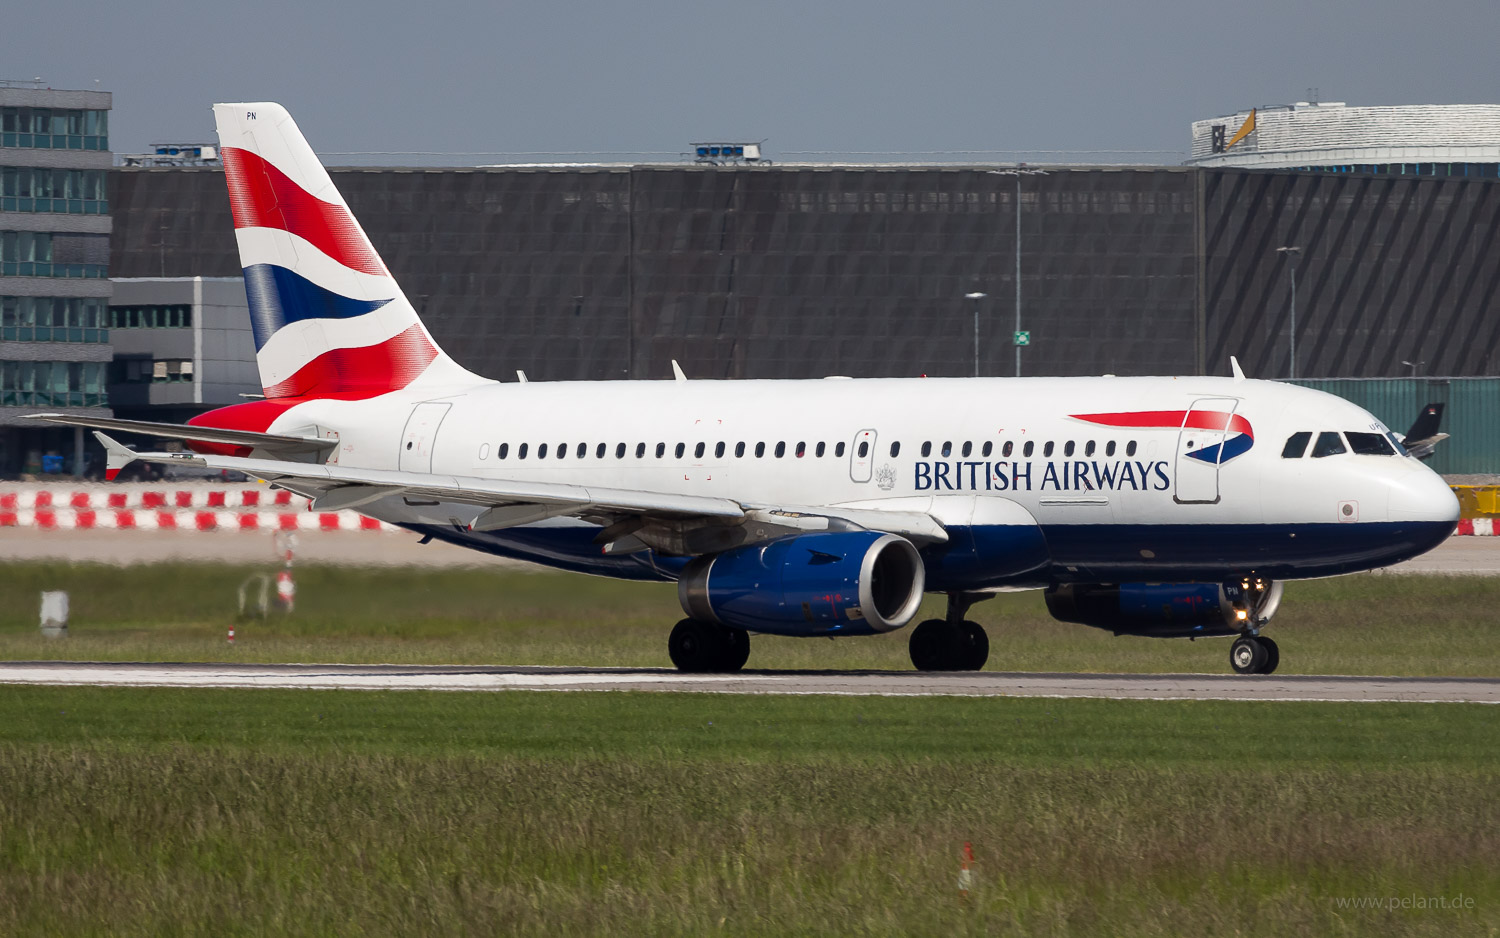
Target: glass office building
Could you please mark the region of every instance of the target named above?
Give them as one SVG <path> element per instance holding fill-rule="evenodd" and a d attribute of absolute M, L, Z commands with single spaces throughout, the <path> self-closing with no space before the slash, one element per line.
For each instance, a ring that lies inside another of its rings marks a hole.
<path fill-rule="evenodd" d="M 108 189 L 112 159 L 107 135 L 112 96 L 108 92 L 55 90 L 31 81 L 0 81 L 0 475 L 83 472 L 83 432 L 39 425 L 22 417 L 42 410 L 109 416 L 106 382 L 112 354 L 109 338 L 109 242 L 112 229 Z"/>

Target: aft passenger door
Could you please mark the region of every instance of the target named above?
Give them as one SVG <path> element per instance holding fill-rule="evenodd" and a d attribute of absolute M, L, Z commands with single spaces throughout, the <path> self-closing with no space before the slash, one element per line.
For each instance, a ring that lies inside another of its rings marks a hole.
<path fill-rule="evenodd" d="M 1220 500 L 1219 469 L 1228 428 L 1239 402 L 1235 399 L 1198 399 L 1184 415 L 1176 452 L 1174 500 L 1181 504 L 1214 504 Z"/>
<path fill-rule="evenodd" d="M 441 423 L 452 405 L 445 402 L 424 402 L 415 406 L 407 422 L 403 435 L 398 463 L 400 471 L 431 472 L 436 436 Z"/>
<path fill-rule="evenodd" d="M 852 481 L 863 483 L 871 481 L 875 455 L 876 431 L 872 429 L 860 430 L 853 440 L 850 457 L 850 473 Z"/>

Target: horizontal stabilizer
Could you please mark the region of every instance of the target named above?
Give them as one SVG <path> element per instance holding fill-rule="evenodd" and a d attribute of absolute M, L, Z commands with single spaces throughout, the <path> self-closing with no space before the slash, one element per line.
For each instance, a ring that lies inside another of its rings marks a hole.
<path fill-rule="evenodd" d="M 36 419 L 56 424 L 147 435 L 180 440 L 248 447 L 285 459 L 319 461 L 339 444 L 336 439 L 324 439 L 190 425 L 49 413 L 28 415 L 28 419 Z"/>

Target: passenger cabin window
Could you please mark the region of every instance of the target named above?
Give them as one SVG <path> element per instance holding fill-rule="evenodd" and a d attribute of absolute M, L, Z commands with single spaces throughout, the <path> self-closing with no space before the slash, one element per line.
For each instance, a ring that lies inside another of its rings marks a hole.
<path fill-rule="evenodd" d="M 706 445 L 703 441 L 696 444 L 694 452 L 695 458 L 701 459 L 704 455 Z"/>
<path fill-rule="evenodd" d="M 503 460 L 507 458 L 509 449 L 508 443 L 502 443 L 498 445 L 496 452 L 498 459 Z"/>
<path fill-rule="evenodd" d="M 758 442 L 755 447 L 755 458 L 763 458 L 765 453 L 765 442 Z"/>
<path fill-rule="evenodd" d="M 646 450 L 646 444 L 643 442 L 637 444 L 636 451 L 636 459 L 644 458 Z"/>
<path fill-rule="evenodd" d="M 737 443 L 734 451 L 736 458 L 743 458 L 746 448 L 746 444 L 742 441 Z"/>
<path fill-rule="evenodd" d="M 1312 458 L 1320 458 L 1344 453 L 1347 451 L 1341 436 L 1336 432 L 1326 431 L 1319 434 L 1313 448 Z"/>
<path fill-rule="evenodd" d="M 961 453 L 962 457 L 969 457 L 972 453 L 972 441 L 966 441 L 962 444 Z"/>
<path fill-rule="evenodd" d="M 587 454 L 587 444 L 581 442 L 577 444 L 576 451 L 576 458 L 584 458 Z"/>
<path fill-rule="evenodd" d="M 1009 457 L 1014 453 L 1014 445 L 1013 441 L 1006 441 L 1002 447 L 1002 456 Z"/>
<path fill-rule="evenodd" d="M 655 457 L 659 459 L 664 457 L 666 448 L 666 444 L 664 442 L 660 442 L 656 445 L 655 452 Z"/>
<path fill-rule="evenodd" d="M 795 456 L 798 458 L 802 458 L 805 456 L 806 448 L 805 442 L 800 441 L 796 444 L 795 451 Z"/>
<path fill-rule="evenodd" d="M 1282 458 L 1302 458 L 1305 454 L 1312 435 L 1309 431 L 1300 431 L 1291 435 L 1286 442 L 1282 454 Z"/>
<path fill-rule="evenodd" d="M 617 459 L 621 459 L 625 457 L 627 449 L 627 444 L 623 442 L 617 443 L 615 454 Z"/>
<path fill-rule="evenodd" d="M 1074 455 L 1075 449 L 1075 445 L 1073 441 L 1067 441 L 1064 446 L 1064 456 L 1070 457 Z"/>
<path fill-rule="evenodd" d="M 921 448 L 921 454 L 923 458 L 927 458 L 931 456 L 932 445 L 930 441 L 924 441 Z"/>
<path fill-rule="evenodd" d="M 595 457 L 600 459 L 604 458 L 606 450 L 606 444 L 601 442 L 596 447 Z"/>
<path fill-rule="evenodd" d="M 1084 452 L 1085 456 L 1090 457 L 1094 455 L 1096 446 L 1094 441 L 1091 440 L 1086 443 Z"/>
<path fill-rule="evenodd" d="M 1372 432 L 1364 432 L 1346 431 L 1345 436 L 1352 451 L 1358 455 L 1369 455 L 1384 456 L 1397 455 L 1383 434 Z"/>
<path fill-rule="evenodd" d="M 988 458 L 992 454 L 993 448 L 993 441 L 987 441 L 983 444 L 981 456 Z"/>
<path fill-rule="evenodd" d="M 1133 440 L 1127 442 L 1126 449 L 1126 455 L 1132 457 L 1136 455 L 1137 449 L 1137 443 Z"/>
<path fill-rule="evenodd" d="M 726 445 L 722 440 L 716 443 L 714 454 L 716 458 L 721 458 L 724 456 Z"/>
<path fill-rule="evenodd" d="M 951 441 L 946 441 L 942 444 L 941 451 L 941 455 L 946 458 L 951 456 L 952 452 L 952 445 Z"/>
<path fill-rule="evenodd" d="M 528 443 L 521 443 L 518 448 L 518 459 L 523 460 L 527 458 L 528 448 Z"/>
<path fill-rule="evenodd" d="M 859 458 L 865 458 L 868 454 L 869 446 L 868 441 L 860 441 L 858 449 L 858 454 Z"/>
<path fill-rule="evenodd" d="M 842 458 L 845 452 L 845 443 L 840 442 L 836 444 L 835 451 L 835 456 L 841 458 Z"/>
<path fill-rule="evenodd" d="M 891 458 L 895 458 L 899 455 L 900 449 L 900 442 L 892 442 L 889 452 Z"/>
<path fill-rule="evenodd" d="M 784 441 L 780 441 L 776 443 L 774 454 L 777 459 L 781 458 L 785 455 L 786 445 Z"/>
<path fill-rule="evenodd" d="M 548 449 L 548 444 L 543 443 L 539 445 L 537 452 L 537 459 L 544 459 L 547 457 Z"/>
<path fill-rule="evenodd" d="M 1043 452 L 1044 457 L 1052 457 L 1054 450 L 1054 443 L 1051 441 L 1044 443 Z"/>
<path fill-rule="evenodd" d="M 674 451 L 676 458 L 681 459 L 685 453 L 685 444 L 680 442 L 676 446 Z"/>
<path fill-rule="evenodd" d="M 816 444 L 815 451 L 815 455 L 817 458 L 821 458 L 825 455 L 826 443 L 821 441 Z"/>
<path fill-rule="evenodd" d="M 1116 445 L 1115 441 L 1107 441 L 1105 453 L 1107 457 L 1112 457 L 1115 455 Z"/>
<path fill-rule="evenodd" d="M 1024 444 L 1023 451 L 1024 456 L 1029 458 L 1034 454 L 1034 441 L 1028 441 Z"/>
<path fill-rule="evenodd" d="M 568 445 L 565 443 L 557 445 L 557 458 L 561 459 L 567 457 L 568 453 Z"/>

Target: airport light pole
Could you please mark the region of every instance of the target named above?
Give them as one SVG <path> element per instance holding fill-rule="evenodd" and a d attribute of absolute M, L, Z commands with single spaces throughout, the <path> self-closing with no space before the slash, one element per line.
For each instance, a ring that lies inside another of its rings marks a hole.
<path fill-rule="evenodd" d="M 980 301 L 987 297 L 987 293 L 975 291 L 965 294 L 965 298 L 973 302 L 973 376 L 977 378 L 980 374 L 979 332 L 980 328 Z"/>
<path fill-rule="evenodd" d="M 1022 231 L 1021 227 L 1022 213 L 1022 175 L 1047 175 L 1046 170 L 1028 169 L 1021 163 L 1017 163 L 1015 168 L 1006 170 L 990 170 L 993 175 L 1013 175 L 1015 179 L 1015 259 L 1014 279 L 1015 295 L 1015 329 L 1013 340 L 1015 347 L 1015 377 L 1021 377 L 1021 348 L 1023 344 L 1029 344 L 1029 336 L 1022 333 L 1022 288 L 1021 273 Z"/>
<path fill-rule="evenodd" d="M 1297 376 L 1296 330 L 1296 272 L 1297 262 L 1302 252 L 1302 248 L 1298 246 L 1282 246 L 1275 249 L 1277 252 L 1284 255 L 1289 262 L 1290 292 L 1290 320 L 1289 343 L 1290 359 L 1289 378 L 1294 381 Z"/>
<path fill-rule="evenodd" d="M 1411 367 L 1411 377 L 1415 378 L 1417 375 L 1418 368 L 1427 363 L 1424 361 L 1414 361 L 1402 360 L 1401 364 Z"/>

